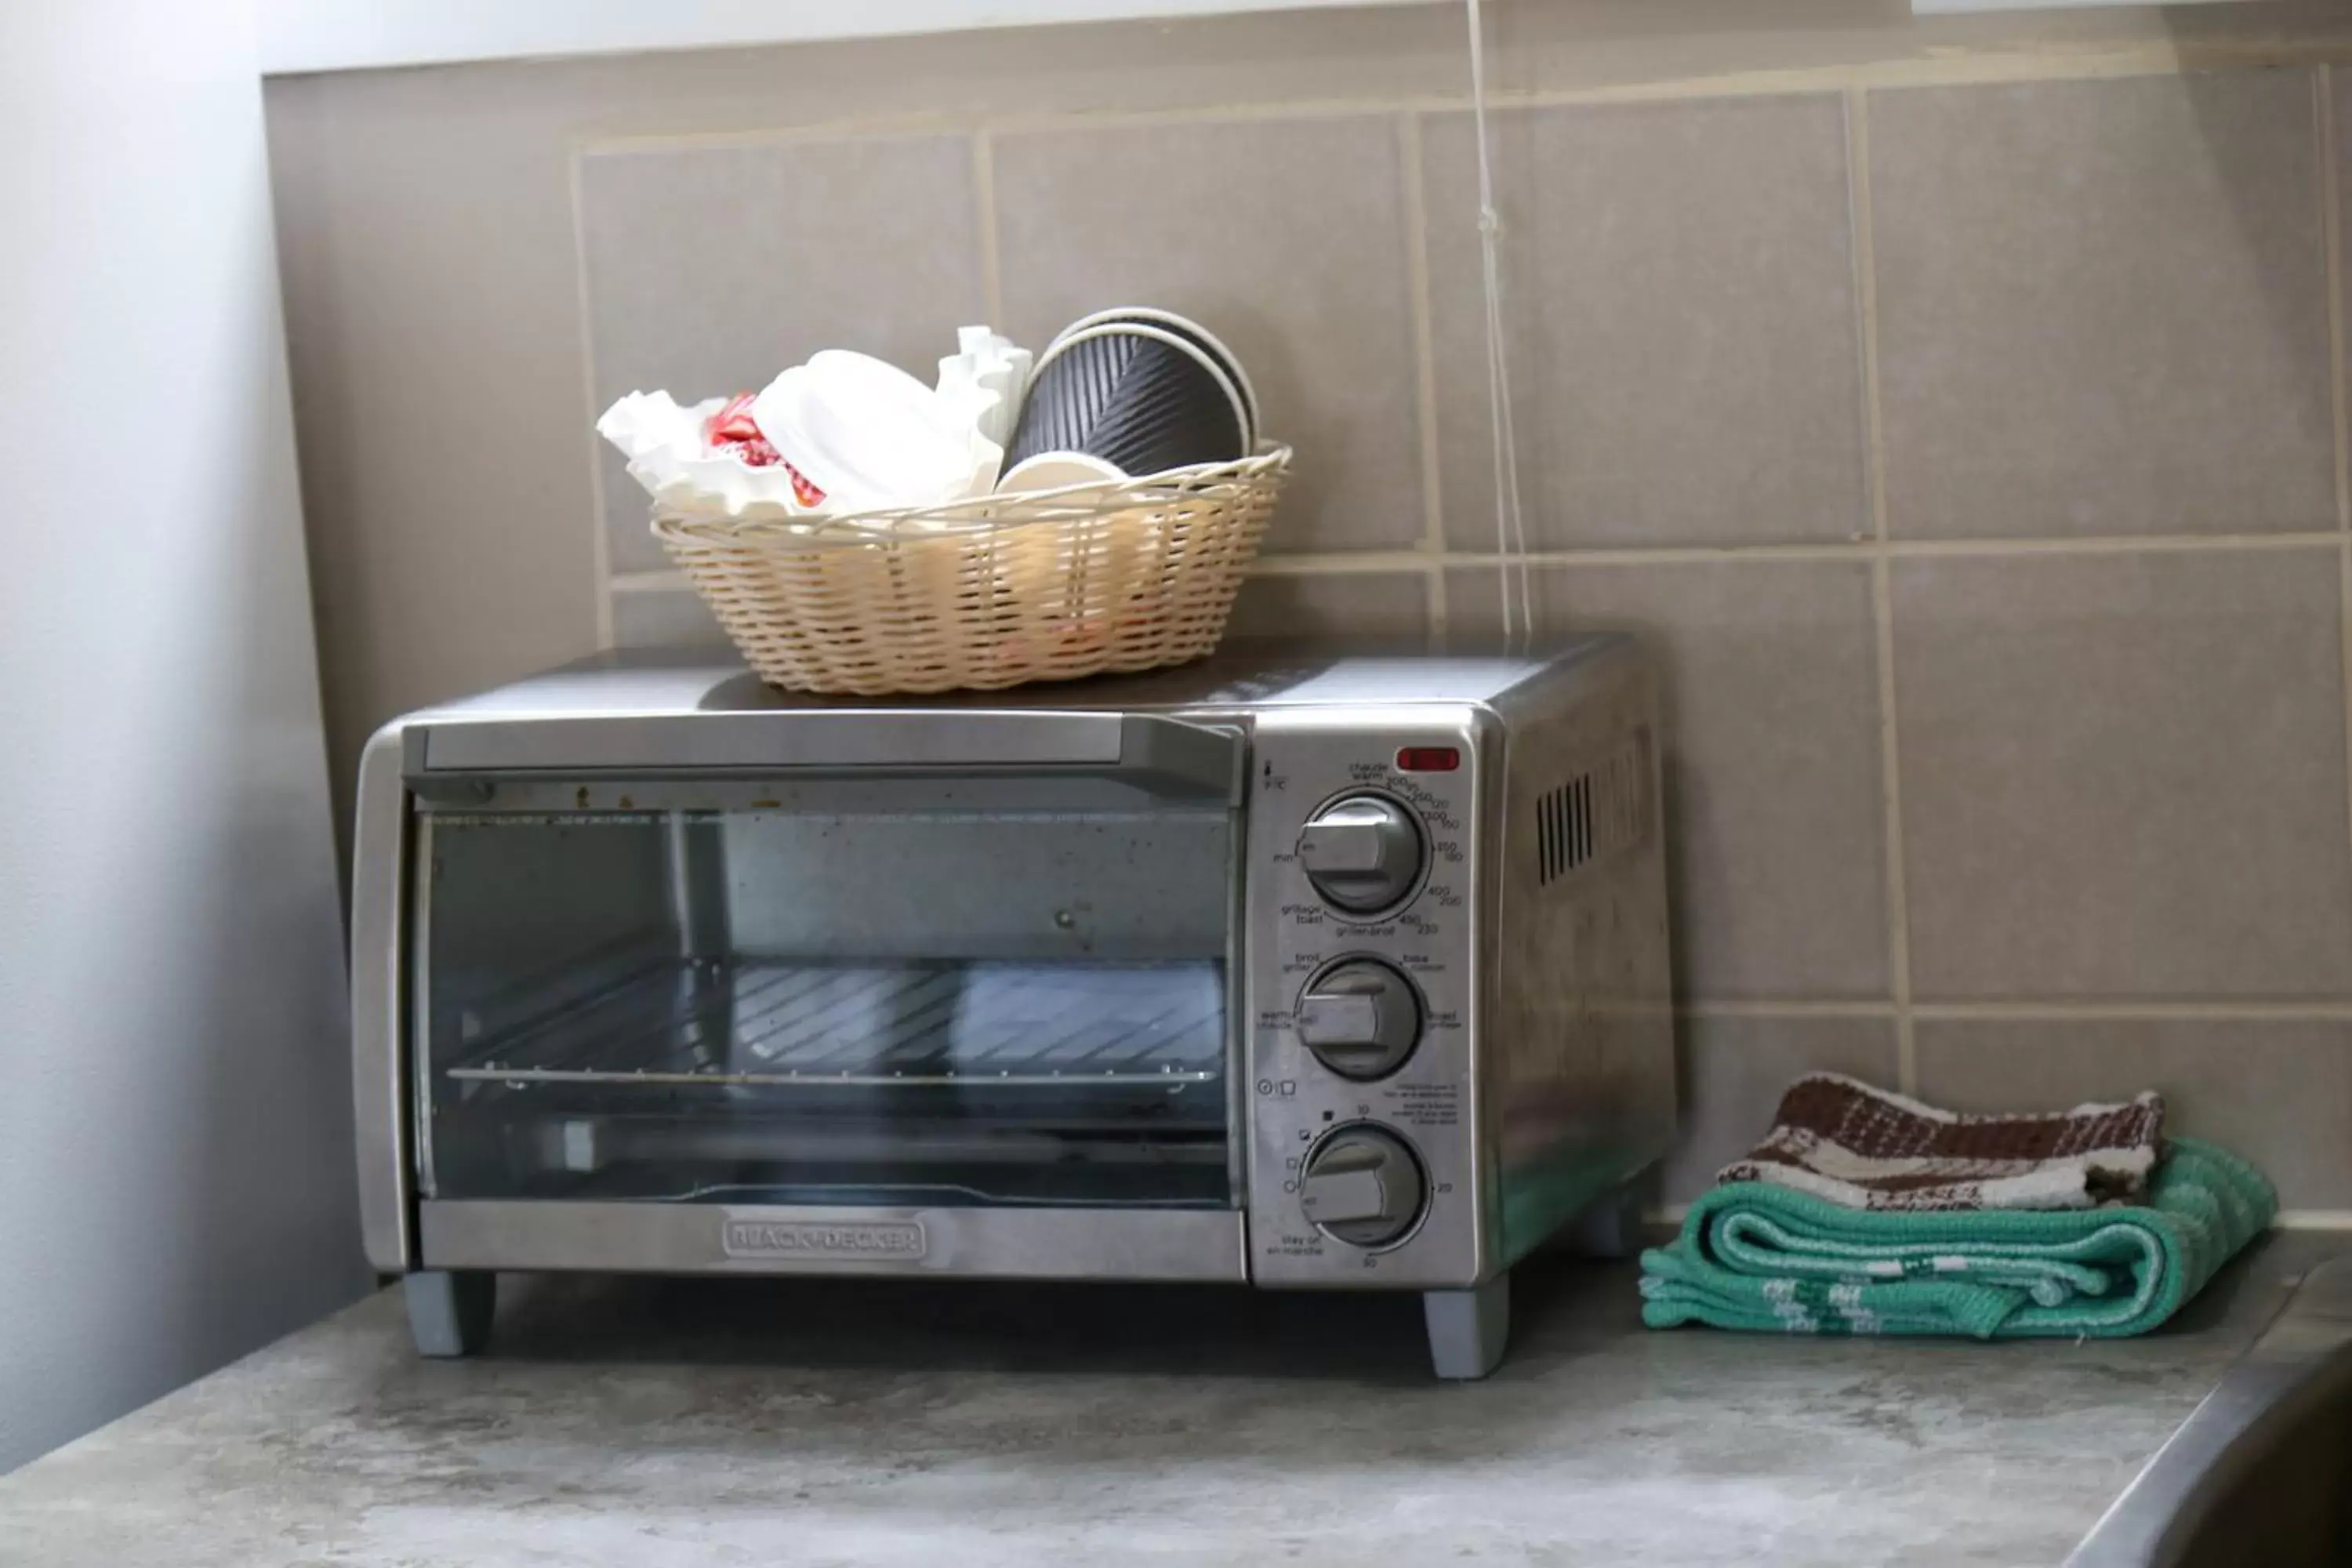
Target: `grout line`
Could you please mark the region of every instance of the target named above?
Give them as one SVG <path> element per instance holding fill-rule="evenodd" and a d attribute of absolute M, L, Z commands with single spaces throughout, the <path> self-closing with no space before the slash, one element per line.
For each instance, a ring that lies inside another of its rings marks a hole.
<path fill-rule="evenodd" d="M 1433 568 L 1428 556 L 1417 551 L 1262 554 L 1252 563 L 1251 575 L 1275 577 L 1419 574 Z M 653 593 L 690 590 L 693 585 L 687 574 L 676 569 L 651 569 L 612 574 L 607 586 L 614 594 Z"/>
<path fill-rule="evenodd" d="M 2189 71 L 2308 65 L 2352 57 L 2352 30 L 2308 38 L 2197 42 L 2150 39 L 2032 51 L 2015 48 L 1980 54 L 1929 49 L 1902 58 L 1547 89 L 1496 89 L 1488 95 L 1492 108 L 1520 109 L 1830 93 L 1855 89 L 1891 89 L 2040 81 L 2175 76 Z M 841 117 L 803 125 L 597 136 L 582 143 L 589 153 L 617 153 L 951 133 L 971 130 L 1019 133 L 1222 121 L 1293 121 L 1468 110 L 1469 98 L 1454 92 L 1404 93 L 1369 98 L 1186 105 L 1132 110 L 1093 108 L 981 116 L 940 110 L 910 110 L 877 117 Z"/>
<path fill-rule="evenodd" d="M 1916 1022 L 2196 1022 L 2352 1023 L 2352 1001 L 2263 1002 L 2222 999 L 2196 1001 L 2103 1002 L 2035 1001 L 1952 1002 L 1912 1002 L 1908 1010 Z M 1789 999 L 1694 1000 L 1676 1005 L 1675 1016 L 1689 1018 L 1843 1018 L 1895 1020 L 1900 1008 L 1891 1000 Z"/>
<path fill-rule="evenodd" d="M 2347 769 L 2345 777 L 2347 833 L 2352 831 L 2352 536 L 2339 545 L 2337 575 L 2339 627 L 2339 720 L 2344 724 Z"/>
<path fill-rule="evenodd" d="M 1916 557 L 2005 557 L 2024 554 L 2074 555 L 2340 549 L 2346 542 L 2340 534 L 2332 532 L 2242 536 L 2135 537 L 2112 539 L 1891 543 L 1882 549 L 1869 542 L 1780 545 L 1612 548 L 1530 552 L 1528 563 L 1542 568 L 1666 565 L 1746 563 L 1770 565 L 1906 559 Z M 1286 576 L 1441 573 L 1448 568 L 1494 568 L 1500 558 L 1491 551 L 1448 551 L 1435 554 L 1418 547 L 1408 549 L 1339 551 L 1302 550 L 1261 554 L 1252 565 L 1254 575 Z M 684 584 L 678 574 L 656 569 L 611 574 L 614 591 L 635 591 Z"/>
<path fill-rule="evenodd" d="M 1532 566 L 1642 565 L 1694 562 L 1811 563 L 1864 559 L 1871 552 L 1863 542 L 1843 541 L 1834 542 L 1746 545 L 1591 547 L 1530 551 L 1522 558 Z M 1495 567 L 1501 563 L 1501 555 L 1489 547 L 1444 551 L 1442 559 L 1449 565 Z"/>
<path fill-rule="evenodd" d="M 1410 302 L 1416 361 L 1415 396 L 1422 466 L 1423 518 L 1423 548 L 1433 553 L 1444 553 L 1445 543 L 1438 457 L 1437 399 L 1433 357 L 1433 314 L 1427 252 L 1428 229 L 1420 118 L 1409 112 L 1401 118 L 1400 150 L 1402 164 Z"/>
<path fill-rule="evenodd" d="M 1896 1031 L 1898 1089 L 1906 1095 L 1917 1091 L 1917 1068 L 1912 992 L 1895 681 L 1890 562 L 1883 556 L 1872 563 L 1872 588 L 1881 738 L 1882 794 L 1887 910 L 1887 960 Z"/>
<path fill-rule="evenodd" d="M 613 595 L 616 582 L 608 531 L 607 502 L 603 479 L 602 437 L 594 434 L 595 423 L 603 411 L 595 406 L 597 383 L 591 318 L 592 288 L 588 275 L 584 222 L 583 159 L 576 143 L 570 151 L 566 170 L 574 250 L 575 316 L 589 441 L 586 455 L 589 472 L 591 505 L 591 553 L 598 650 L 614 648 L 616 637 Z"/>
<path fill-rule="evenodd" d="M 984 128 L 973 134 L 971 141 L 972 176 L 974 184 L 983 314 L 992 331 L 1005 331 L 1000 234 L 993 167 L 993 138 Z"/>
<path fill-rule="evenodd" d="M 1865 561 L 1880 558 L 2003 557 L 2037 554 L 2091 555 L 2336 548 L 2342 535 L 2332 530 L 2261 534 L 2190 534 L 1924 541 L 1890 540 L 1882 545 L 1869 539 L 1807 543 L 1573 548 L 1530 552 L 1526 559 L 1533 565 L 1667 564 L 1697 562 L 1779 562 Z M 1494 565 L 1500 558 L 1491 550 L 1451 550 L 1443 557 L 1451 565 Z"/>
<path fill-rule="evenodd" d="M 1938 1021 L 2074 1021 L 2083 1022 L 2164 1020 L 2222 1022 L 2352 1022 L 2352 1001 L 2267 1002 L 2246 1000 L 2210 999 L 2199 1001 L 2100 1002 L 2026 1001 L 1916 1003 L 1912 1010 L 1917 1019 Z"/>
<path fill-rule="evenodd" d="M 1879 321 L 1874 247 L 1874 213 L 1869 182 L 1869 131 L 1867 97 L 1860 89 L 1851 89 L 1843 97 L 1849 184 L 1849 218 L 1852 241 L 1864 436 L 1864 479 L 1873 540 L 1884 546 L 1889 537 L 1883 416 L 1879 369 Z"/>
<path fill-rule="evenodd" d="M 2107 536 L 2072 538 L 2011 538 L 1976 540 L 1888 540 L 1883 550 L 1893 558 L 2018 555 L 2022 554 L 2103 554 L 2193 552 L 2216 549 L 2228 550 L 2310 548 L 2336 542 L 2338 535 L 2332 531 L 2286 531 L 2264 534 L 2198 534 Z"/>
<path fill-rule="evenodd" d="M 1415 550 L 1401 550 L 1326 552 L 1307 552 L 1263 554 L 1252 564 L 1253 574 L 1273 576 L 1402 573 L 1419 574 L 1430 566 L 1431 559 L 1425 552 Z"/>
<path fill-rule="evenodd" d="M 2339 150 L 2336 133 L 2332 67 L 2321 65 L 2314 75 L 2314 106 L 2318 141 L 2323 268 L 2328 334 L 2329 380 L 2337 522 L 2343 536 L 2338 563 L 2340 690 L 2338 710 L 2345 726 L 2347 831 L 2352 833 L 2352 474 L 2348 474 L 2347 446 L 2352 440 L 2347 426 Z"/>
<path fill-rule="evenodd" d="M 1851 87 L 1843 96 L 1853 258 L 1861 361 L 1866 489 L 1871 516 L 1869 552 L 1880 737 L 1887 962 L 1895 1032 L 1897 1088 L 1906 1094 L 1916 1093 L 1918 1074 L 1913 997 L 1894 635 L 1885 441 L 1879 372 L 1879 323 L 1875 273 L 1874 216 L 1871 197 L 1868 101 L 1862 89 Z"/>
<path fill-rule="evenodd" d="M 692 590 L 692 581 L 681 571 L 674 569 L 656 569 L 610 574 L 607 580 L 608 592 L 614 595 Z"/>
<path fill-rule="evenodd" d="M 1423 515 L 1422 549 L 1433 557 L 1443 558 L 1446 545 L 1441 477 L 1436 384 L 1433 350 L 1433 310 L 1428 259 L 1428 227 L 1421 116 L 1408 110 L 1399 117 L 1398 143 L 1401 166 L 1410 306 L 1415 356 L 1415 398 Z M 1442 640 L 1447 629 L 1447 606 L 1442 566 L 1432 566 L 1424 589 L 1430 634 Z"/>
<path fill-rule="evenodd" d="M 2336 131 L 2332 68 L 2323 64 L 2314 73 L 2314 104 L 2318 139 L 2322 247 L 2327 327 L 2336 511 L 2338 530 L 2352 531 L 2352 457 L 2347 456 L 2341 216 L 2338 184 L 2339 157 Z"/>
<path fill-rule="evenodd" d="M 1529 552 L 1529 564 L 1543 568 L 1666 565 L 1745 563 L 1769 565 L 1908 559 L 1916 557 L 2111 554 L 2339 549 L 2347 542 L 2340 533 L 2325 533 L 1969 542 L 1893 542 L 1882 548 L 1868 542 L 1811 544 L 1573 549 Z M 1409 549 L 1340 551 L 1301 550 L 1261 554 L 1252 565 L 1254 575 L 1286 576 L 1441 573 L 1449 568 L 1494 568 L 1500 558 L 1492 551 L 1448 551 L 1434 554 L 1418 546 Z M 645 570 L 611 574 L 614 592 L 684 585 L 684 579 L 673 571 Z"/>
<path fill-rule="evenodd" d="M 1896 1011 L 1891 1000 L 1836 1000 L 1759 999 L 1734 1001 L 1690 1001 L 1677 1005 L 1675 1010 L 1679 1016 L 1693 1018 L 1824 1018 L 1893 1019 Z"/>

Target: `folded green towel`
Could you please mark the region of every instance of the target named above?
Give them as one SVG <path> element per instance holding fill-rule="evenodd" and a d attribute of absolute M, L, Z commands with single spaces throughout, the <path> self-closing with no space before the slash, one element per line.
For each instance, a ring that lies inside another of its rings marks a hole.
<path fill-rule="evenodd" d="M 2253 1166 L 2210 1142 L 2175 1137 L 2141 1204 L 2083 1208 L 1914 1211 L 1845 1207 L 1769 1181 L 1722 1182 L 1694 1203 L 1675 1240 L 1643 1255 L 1643 1321 L 1654 1329 L 1696 1322 L 1732 1329 L 1831 1334 L 2120 1337 L 2153 1330 L 2196 1293 L 2227 1259 L 2266 1227 L 2277 1210 L 2274 1189 Z"/>

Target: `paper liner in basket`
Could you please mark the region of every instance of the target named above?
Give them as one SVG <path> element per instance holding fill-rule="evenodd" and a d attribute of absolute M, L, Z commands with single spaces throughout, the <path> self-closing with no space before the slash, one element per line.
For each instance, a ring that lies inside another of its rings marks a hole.
<path fill-rule="evenodd" d="M 740 521 L 836 520 L 856 527 L 858 514 L 950 503 L 989 494 L 1002 466 L 1003 447 L 1030 356 L 986 328 L 966 328 L 961 353 L 942 359 L 936 389 L 873 356 L 830 349 L 786 370 L 758 394 L 680 406 L 667 392 L 633 392 L 615 402 L 597 422 L 597 431 L 624 453 L 630 473 L 653 497 L 658 510 L 681 517 Z"/>
<path fill-rule="evenodd" d="M 646 489 L 660 510 L 685 517 L 777 520 L 816 517 L 819 509 L 804 504 L 794 492 L 794 471 L 783 463 L 754 468 L 730 453 L 713 451 L 704 438 L 705 426 L 730 400 L 717 397 L 683 408 L 666 391 L 634 392 L 617 400 L 599 420 L 595 428 L 626 458 L 629 474 Z"/>

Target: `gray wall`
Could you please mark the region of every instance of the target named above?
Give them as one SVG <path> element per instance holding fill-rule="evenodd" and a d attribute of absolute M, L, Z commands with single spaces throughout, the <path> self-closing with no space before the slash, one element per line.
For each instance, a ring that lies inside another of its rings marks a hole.
<path fill-rule="evenodd" d="M 2274 1171 L 2292 1209 L 2352 1210 L 2352 813 L 2347 813 L 2340 222 L 2352 24 L 2336 6 L 1919 21 L 1877 0 L 1502 7 L 1497 135 L 1527 499 L 1543 623 L 1646 631 L 1670 669 L 1674 828 L 1688 1131 L 1675 1178 L 1685 1194 L 1756 1131 L 1790 1073 L 1830 1063 L 1963 1107 L 2062 1104 L 2156 1084 L 2187 1129 L 2229 1139 Z M 645 535 L 641 500 L 587 432 L 592 411 L 631 387 L 727 392 L 836 342 L 927 365 L 960 321 L 987 319 L 1034 342 L 1087 308 L 1140 300 L 1193 310 L 1236 342 L 1300 466 L 1241 624 L 1477 632 L 1494 621 L 1493 531 L 1461 16 L 1453 6 L 281 80 L 268 93 L 334 746 L 344 786 L 359 737 L 389 711 L 595 646 L 711 637 L 711 625 Z"/>
<path fill-rule="evenodd" d="M 0 597 L 0 1470 L 5 1470 L 352 1298 L 368 1285 L 353 1221 L 348 1054 L 331 835 L 250 13 L 232 2 L 148 4 L 0 7 L 0 209 L 12 215 L 0 254 L 0 423 L 11 447 L 0 512 L 11 563 Z"/>

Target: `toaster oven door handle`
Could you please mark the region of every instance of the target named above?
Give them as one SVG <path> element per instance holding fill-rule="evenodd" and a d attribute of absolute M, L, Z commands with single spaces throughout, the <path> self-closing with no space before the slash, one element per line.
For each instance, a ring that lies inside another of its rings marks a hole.
<path fill-rule="evenodd" d="M 1243 775 L 1241 739 L 1235 732 L 1152 714 L 965 710 L 938 711 L 803 710 L 784 714 L 742 713 L 441 721 L 408 729 L 405 771 L 413 786 L 465 778 L 687 775 L 719 773 L 843 774 L 1082 774 L 1111 776 L 1160 795 L 1239 800 Z"/>
<path fill-rule="evenodd" d="M 362 1247 L 369 1262 L 381 1273 L 405 1273 L 415 1262 L 412 1128 L 406 1097 L 404 994 L 411 937 L 404 904 L 409 887 L 409 812 L 401 777 L 402 742 L 397 724 L 373 736 L 362 754 L 353 826 L 350 966 L 357 1181 Z"/>

